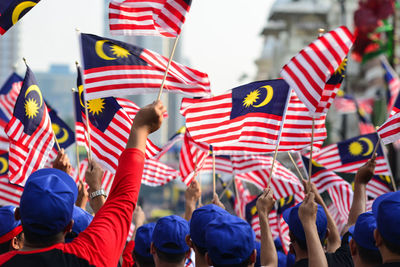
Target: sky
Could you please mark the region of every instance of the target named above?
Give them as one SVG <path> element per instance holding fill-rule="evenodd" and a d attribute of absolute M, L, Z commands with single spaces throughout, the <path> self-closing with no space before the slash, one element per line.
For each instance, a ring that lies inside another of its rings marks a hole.
<path fill-rule="evenodd" d="M 263 43 L 263 38 L 259 35 L 265 25 L 270 6 L 275 0 L 193 0 L 190 12 L 186 15 L 186 22 L 183 27 L 183 38 L 179 41 L 183 42 L 183 55 L 191 67 L 207 73 L 210 77 L 212 90 L 215 95 L 239 85 L 244 82 L 250 82 L 256 71 L 255 60 L 260 56 Z M 69 64 L 72 71 L 75 61 L 79 59 L 78 41 L 75 29 L 79 28 L 82 32 L 86 32 L 101 35 L 103 31 L 104 0 L 43 0 L 21 20 L 22 36 L 22 54 L 26 59 L 33 71 L 46 71 L 50 64 Z M 249 75 L 249 79 L 239 82 L 239 78 L 244 74 Z"/>

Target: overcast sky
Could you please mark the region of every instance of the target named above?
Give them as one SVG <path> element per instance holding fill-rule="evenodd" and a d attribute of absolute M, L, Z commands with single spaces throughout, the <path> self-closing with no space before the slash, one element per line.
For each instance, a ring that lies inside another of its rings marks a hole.
<path fill-rule="evenodd" d="M 212 90 L 216 93 L 229 89 L 240 84 L 238 79 L 243 73 L 254 77 L 256 69 L 254 61 L 260 55 L 263 41 L 260 33 L 266 22 L 266 18 L 273 0 L 193 0 L 192 5 L 183 29 L 184 34 L 183 43 L 183 55 L 190 61 L 190 66 L 209 74 L 212 85 Z M 51 63 L 69 64 L 73 68 L 75 60 L 79 59 L 78 44 L 75 31 L 77 27 L 83 32 L 88 32 L 101 35 L 103 27 L 103 18 L 104 2 L 100 0 L 43 0 L 22 19 L 22 55 L 27 58 L 29 64 L 34 71 L 45 71 Z"/>

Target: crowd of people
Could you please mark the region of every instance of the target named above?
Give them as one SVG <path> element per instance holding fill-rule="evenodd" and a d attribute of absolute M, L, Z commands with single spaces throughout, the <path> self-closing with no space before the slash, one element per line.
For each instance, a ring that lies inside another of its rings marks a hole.
<path fill-rule="evenodd" d="M 272 238 L 268 217 L 275 204 L 272 188 L 266 188 L 258 198 L 256 205 L 259 217 L 261 232 L 261 243 L 256 242 L 253 228 L 244 220 L 227 212 L 216 195 L 211 203 L 197 208 L 196 204 L 201 195 L 200 186 L 195 179 L 185 192 L 186 206 L 184 217 L 173 215 L 164 217 L 155 222 L 145 224 L 144 215 L 137 203 L 144 163 L 147 136 L 161 126 L 165 109 L 162 102 L 158 101 L 141 109 L 135 117 L 127 145 L 119 160 L 119 164 L 109 196 L 105 196 L 101 186 L 102 168 L 94 161 L 90 161 L 85 177 L 88 190 L 82 185 L 78 187 L 68 174 L 70 167 L 69 161 L 64 151 L 60 151 L 52 169 L 40 169 L 29 176 L 18 207 L 6 206 L 0 208 L 0 266 L 136 266 L 140 267 L 155 266 L 214 266 L 218 267 L 231 266 L 400 266 L 400 192 L 393 192 L 382 195 L 374 201 L 371 212 L 366 212 L 366 186 L 374 174 L 375 164 L 374 157 L 358 170 L 354 184 L 354 195 L 347 224 L 341 234 L 314 184 L 304 181 L 305 197 L 301 203 L 284 211 L 283 217 L 289 227 L 290 251 L 287 256 L 280 251 L 280 242 Z M 136 225 L 133 242 L 126 243 L 132 217 Z M 88 198 L 94 216 L 83 209 Z"/>

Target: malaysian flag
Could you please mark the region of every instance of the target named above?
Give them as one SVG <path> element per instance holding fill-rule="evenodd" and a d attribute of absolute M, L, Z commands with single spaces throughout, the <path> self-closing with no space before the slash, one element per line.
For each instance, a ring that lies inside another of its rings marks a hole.
<path fill-rule="evenodd" d="M 191 182 L 201 169 L 206 159 L 209 154 L 209 146 L 203 143 L 197 143 L 191 138 L 190 134 L 186 131 L 180 153 L 180 159 L 179 166 L 180 174 L 184 183 L 189 186 Z"/>
<path fill-rule="evenodd" d="M 289 250 L 289 246 L 291 242 L 289 235 L 289 226 L 284 220 L 282 215 L 285 210 L 294 206 L 304 199 L 304 194 L 300 190 L 301 195 L 298 194 L 289 196 L 285 198 L 278 199 L 276 202 L 276 208 L 275 206 L 277 217 L 277 222 L 279 237 L 281 241 L 283 250 L 285 254 L 287 254 Z M 300 195 L 300 198 L 296 197 Z"/>
<path fill-rule="evenodd" d="M 347 219 L 341 216 L 341 215 L 336 207 L 336 206 L 332 201 L 327 207 L 329 212 L 333 218 L 333 219 L 335 222 L 339 232 L 340 234 L 347 223 Z"/>
<path fill-rule="evenodd" d="M 357 114 L 359 121 L 359 126 L 360 134 L 363 135 L 376 132 L 376 130 L 370 119 L 367 116 L 365 110 L 361 107 L 357 107 Z"/>
<path fill-rule="evenodd" d="M 176 178 L 180 176 L 178 171 L 159 161 L 154 159 L 147 159 L 145 162 L 143 171 L 142 180 L 142 184 L 144 184 L 150 186 L 160 186 L 164 185 L 169 182 L 176 179 Z"/>
<path fill-rule="evenodd" d="M 216 173 L 230 174 L 231 176 L 233 173 L 232 163 L 229 156 L 215 156 L 215 169 Z M 209 156 L 205 159 L 203 167 L 202 165 L 201 172 L 212 172 L 213 170 L 213 156 Z"/>
<path fill-rule="evenodd" d="M 217 148 L 223 146 L 239 141 L 261 145 L 266 144 L 273 145 L 271 150 L 275 149 L 289 98 L 289 87 L 285 81 L 281 79 L 276 80 L 262 81 L 255 82 L 234 88 L 227 93 L 222 95 L 205 99 L 193 99 L 183 98 L 181 112 L 186 118 L 186 126 L 191 135 L 196 142 L 205 142 Z"/>
<path fill-rule="evenodd" d="M 378 136 L 375 132 L 370 134 L 359 136 L 334 144 L 324 147 L 317 153 L 313 154 L 313 160 L 324 166 L 326 168 L 331 171 L 349 173 L 354 173 L 371 158 L 374 148 L 378 141 Z M 375 174 L 380 175 L 391 175 L 390 168 L 381 145 L 379 144 L 377 151 Z"/>
<path fill-rule="evenodd" d="M 114 174 L 107 170 L 104 170 L 103 176 L 101 181 L 101 185 L 102 187 L 105 191 L 107 195 L 108 195 L 111 189 L 112 184 L 114 179 Z M 74 180 L 78 183 L 80 181 L 81 181 L 85 182 L 85 174 L 88 167 L 88 161 L 89 160 L 85 159 L 84 160 L 80 162 L 79 168 L 79 172 L 80 176 L 78 178 L 78 172 L 75 172 Z"/>
<path fill-rule="evenodd" d="M 51 127 L 51 123 L 47 108 L 35 78 L 29 67 L 27 69 L 23 84 L 15 105 L 13 116 L 7 125 L 5 131 L 10 140 L 9 159 L 9 178 L 11 182 L 23 186 L 26 180 L 31 173 L 43 167 L 54 144 L 54 134 Z"/>
<path fill-rule="evenodd" d="M 395 102 L 390 112 L 389 118 L 377 129 L 377 131 L 382 140 L 382 141 L 385 145 L 387 144 L 394 143 L 398 143 L 400 138 L 400 98 L 398 97 Z"/>
<path fill-rule="evenodd" d="M 278 151 L 297 151 L 309 147 L 311 142 L 312 128 L 312 117 L 309 116 L 308 110 L 304 104 L 300 101 L 292 89 L 286 113 L 279 146 Z M 275 145 L 265 143 L 250 141 L 241 141 L 240 142 L 230 143 L 222 147 L 214 147 L 214 153 L 217 155 L 239 155 L 253 153 L 255 154 L 270 153 L 275 151 Z M 326 137 L 325 116 L 315 119 L 313 150 L 319 150 L 322 146 L 323 142 Z M 201 116 L 201 112 L 193 114 Z"/>
<path fill-rule="evenodd" d="M 66 149 L 75 142 L 75 135 L 74 133 L 66 123 L 60 118 L 55 110 L 46 103 L 47 107 L 50 118 L 53 131 L 57 139 L 58 143 L 60 147 Z M 56 158 L 58 153 L 58 149 L 55 143 L 54 145 L 51 151 L 50 151 L 48 160 L 49 162 L 53 162 Z"/>
<path fill-rule="evenodd" d="M 386 58 L 387 57 L 381 56 L 380 57 L 381 64 L 385 72 L 384 76 L 385 80 L 388 85 L 389 89 L 387 92 L 387 108 L 389 115 L 391 112 L 393 107 L 399 93 L 400 89 L 400 79 L 396 72 L 390 65 Z"/>
<path fill-rule="evenodd" d="M 345 58 L 353 43 L 354 38 L 349 30 L 344 25 L 338 28 L 325 34 L 312 43 L 301 51 L 286 64 L 281 71 L 281 75 L 296 92 L 300 99 L 307 107 L 313 117 L 318 117 L 325 114 L 337 92 L 341 83 L 347 60 Z"/>
<path fill-rule="evenodd" d="M 246 186 L 241 180 L 237 179 L 235 179 L 235 185 L 236 183 L 235 189 L 237 192 L 238 198 L 235 198 L 234 210 L 237 215 L 242 218 L 245 216 L 245 212 L 246 212 L 245 208 L 248 203 L 253 200 L 256 196 L 252 196 Z"/>
<path fill-rule="evenodd" d="M 339 176 L 332 171 L 328 170 L 322 165 L 313 160 L 312 163 L 311 181 L 315 184 L 318 191 L 320 193 L 327 191 L 336 207 L 342 217 L 347 219 L 350 210 L 353 197 L 353 193 L 352 186 L 347 182 Z M 303 166 L 309 166 L 309 158 L 302 156 Z"/>
<path fill-rule="evenodd" d="M 370 182 L 367 184 L 366 191 L 367 196 L 373 199 L 374 199 L 386 193 L 394 191 L 392 184 L 391 176 L 385 175 L 374 175 Z"/>
<path fill-rule="evenodd" d="M 16 185 L 10 183 L 7 177 L 8 176 L 3 176 L 1 177 L 0 178 L 0 206 L 10 205 L 19 206 L 20 198 L 22 194 L 23 190 L 23 187 Z"/>
<path fill-rule="evenodd" d="M 159 35 L 167 37 L 174 37 L 180 34 L 182 25 L 185 21 L 185 15 L 190 10 L 191 0 L 112 0 L 109 5 L 109 24 L 111 33 L 117 35 Z"/>
<path fill-rule="evenodd" d="M 32 0 L 28 1 L 24 0 L 2 0 L 0 3 L 0 35 L 3 35 L 26 14 L 41 0 Z"/>
<path fill-rule="evenodd" d="M 161 150 L 158 154 L 153 157 L 158 160 L 166 153 L 178 142 L 183 140 L 186 129 L 183 125 L 174 135 L 173 135 L 161 149 Z"/>
<path fill-rule="evenodd" d="M 87 100 L 104 97 L 119 96 L 134 94 L 157 92 L 159 91 L 167 66 L 168 58 L 151 51 L 115 40 L 88 34 L 81 34 L 81 46 L 84 70 L 83 68 L 85 91 Z M 207 74 L 198 71 L 172 61 L 165 82 L 164 88 L 172 92 L 181 93 L 194 97 L 204 97 L 209 96 L 211 92 L 209 79 Z"/>
<path fill-rule="evenodd" d="M 81 146 L 85 146 L 87 150 L 88 148 L 87 146 L 88 142 L 85 121 L 84 123 L 82 116 L 82 111 L 84 114 L 84 90 L 82 81 L 81 70 L 79 66 L 77 66 L 77 86 L 78 90 L 73 92 L 74 107 L 75 121 L 75 134 L 76 134 L 75 138 L 76 138 L 77 145 Z"/>
<path fill-rule="evenodd" d="M 0 91 L 0 119 L 1 119 L 7 122 L 11 119 L 16 101 L 20 91 L 22 85 L 23 79 L 22 77 L 15 73 L 13 73 L 7 80 L 1 88 Z"/>

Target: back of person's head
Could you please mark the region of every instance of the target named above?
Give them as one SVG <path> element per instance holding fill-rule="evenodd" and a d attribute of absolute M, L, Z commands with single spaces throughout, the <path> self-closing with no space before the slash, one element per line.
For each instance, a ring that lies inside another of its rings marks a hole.
<path fill-rule="evenodd" d="M 189 234 L 189 226 L 187 221 L 180 217 L 175 215 L 171 215 L 159 219 L 156 224 L 153 231 L 152 240 L 152 244 L 155 249 L 155 253 L 160 261 L 164 262 L 173 263 L 177 263 L 184 262 L 186 255 L 190 250 L 185 241 L 185 237 Z"/>
<path fill-rule="evenodd" d="M 38 244 L 45 246 L 51 245 L 59 240 L 60 236 L 66 231 L 67 226 L 71 224 L 73 209 L 78 193 L 77 187 L 73 179 L 66 173 L 57 169 L 40 169 L 29 176 L 26 182 L 24 190 L 20 200 L 20 215 L 26 241 L 33 245 Z"/>
<path fill-rule="evenodd" d="M 141 267 L 151 267 L 155 266 L 153 256 L 151 253 L 150 249 L 154 228 L 156 224 L 155 222 L 154 222 L 143 225 L 136 230 L 135 241 L 135 246 L 133 252 L 133 257 L 136 263 Z"/>
<path fill-rule="evenodd" d="M 14 214 L 16 207 L 14 206 L 5 206 L 0 208 L 0 254 L 2 254 L 9 251 L 9 250 L 14 248 L 14 245 L 12 243 L 14 238 L 22 243 L 22 228 L 20 220 L 16 220 Z"/>
<path fill-rule="evenodd" d="M 205 239 L 206 239 L 206 243 L 208 263 L 216 267 L 229 266 L 235 267 L 238 266 L 246 266 L 250 265 L 256 261 L 254 238 L 254 232 L 249 224 L 245 221 L 236 216 L 227 215 L 225 216 L 219 216 L 207 225 Z"/>
<path fill-rule="evenodd" d="M 72 227 L 72 231 L 68 233 L 67 234 L 65 238 L 65 242 L 68 243 L 70 242 L 89 226 L 89 225 L 93 219 L 93 216 L 81 208 L 74 205 L 73 210 L 72 218 L 74 222 L 74 223 Z"/>
<path fill-rule="evenodd" d="M 296 242 L 302 250 L 307 251 L 306 239 L 304 230 L 302 224 L 298 215 L 299 206 L 303 203 L 300 203 L 295 206 L 287 209 L 283 213 L 283 217 L 286 223 L 288 224 L 291 235 L 292 241 Z M 326 237 L 327 229 L 327 218 L 322 206 L 318 205 L 316 220 L 316 224 L 319 238 L 322 243 Z"/>
<path fill-rule="evenodd" d="M 200 253 L 203 257 L 207 251 L 206 248 L 205 231 L 207 226 L 209 222 L 220 216 L 225 216 L 230 214 L 222 208 L 218 206 L 213 204 L 209 204 L 201 207 L 195 210 L 192 215 L 190 222 L 190 237 L 194 244 L 197 250 L 196 253 Z"/>
<path fill-rule="evenodd" d="M 382 263 L 382 258 L 377 247 L 375 245 L 374 234 L 373 234 L 376 227 L 376 222 L 372 212 L 367 212 L 362 214 L 358 217 L 355 225 L 349 228 L 349 232 L 352 234 L 352 238 L 355 242 L 358 254 L 363 263 L 367 263 L 373 265 L 378 265 Z"/>
<path fill-rule="evenodd" d="M 392 253 L 400 256 L 400 195 L 400 191 L 392 192 L 382 195 L 375 200 L 372 207 L 374 217 L 375 217 L 377 226 L 377 230 L 382 238 L 384 246 Z"/>

